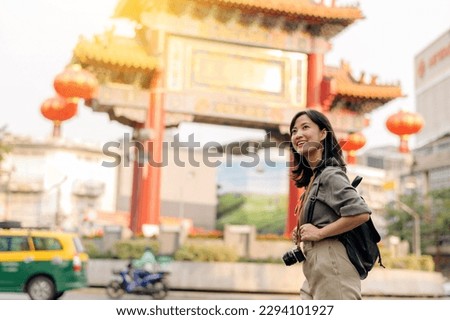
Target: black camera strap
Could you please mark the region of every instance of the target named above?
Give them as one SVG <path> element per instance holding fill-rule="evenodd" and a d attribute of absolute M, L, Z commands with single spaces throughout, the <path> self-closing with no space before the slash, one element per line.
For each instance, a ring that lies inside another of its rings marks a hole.
<path fill-rule="evenodd" d="M 313 214 L 314 208 L 318 193 L 320 185 L 320 179 L 321 173 L 319 173 L 319 174 L 316 178 L 317 182 L 317 186 L 314 193 L 311 196 L 309 193 L 309 203 L 308 207 L 307 218 L 306 223 L 311 223 L 312 221 Z M 311 187 L 314 186 L 314 181 L 313 184 Z"/>

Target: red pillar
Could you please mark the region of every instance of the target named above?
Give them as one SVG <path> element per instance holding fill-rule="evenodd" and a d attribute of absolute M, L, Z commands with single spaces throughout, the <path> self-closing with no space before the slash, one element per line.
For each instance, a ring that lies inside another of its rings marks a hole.
<path fill-rule="evenodd" d="M 140 197 L 139 196 L 141 192 L 142 176 L 142 164 L 139 160 L 139 156 L 142 156 L 137 148 L 134 148 L 133 176 L 132 189 L 130 209 L 130 224 L 129 226 L 134 235 L 138 233 L 138 225 L 139 211 L 140 213 L 139 206 L 139 201 Z"/>
<path fill-rule="evenodd" d="M 136 216 L 131 218 L 130 225 L 134 234 L 142 234 L 142 225 L 147 224 L 159 225 L 161 202 L 160 197 L 161 173 L 163 160 L 162 157 L 162 145 L 165 125 L 164 120 L 163 97 L 163 72 L 158 70 L 153 75 L 150 90 L 150 99 L 145 128 L 150 130 L 151 134 L 150 139 L 144 142 L 145 160 L 141 168 L 135 169 L 135 176 L 139 181 L 136 186 L 137 197 L 132 197 L 134 203 L 132 206 L 136 211 Z"/>
<path fill-rule="evenodd" d="M 307 89 L 307 108 L 313 108 L 322 111 L 321 98 L 321 92 L 323 75 L 324 61 L 323 53 L 312 53 L 308 55 Z M 290 180 L 289 189 L 289 199 L 285 233 L 288 237 L 297 224 L 297 218 L 294 211 L 300 197 L 304 191 L 304 188 L 298 189 L 292 180 Z"/>
<path fill-rule="evenodd" d="M 319 53 L 312 53 L 308 55 L 308 61 L 307 84 L 307 108 L 321 109 L 321 89 L 323 76 L 324 60 L 323 54 Z"/>
<path fill-rule="evenodd" d="M 149 149 L 153 157 L 153 162 L 160 164 L 157 166 L 148 166 L 149 188 L 150 201 L 149 202 L 149 214 L 144 221 L 146 223 L 159 225 L 160 221 L 161 201 L 161 197 L 160 193 L 161 187 L 161 175 L 163 160 L 163 146 L 165 123 L 163 99 L 164 99 L 163 92 L 164 85 L 163 78 L 163 72 L 159 70 L 153 75 L 150 96 L 150 106 L 147 118 L 149 127 L 152 131 L 153 139 L 153 143 Z"/>

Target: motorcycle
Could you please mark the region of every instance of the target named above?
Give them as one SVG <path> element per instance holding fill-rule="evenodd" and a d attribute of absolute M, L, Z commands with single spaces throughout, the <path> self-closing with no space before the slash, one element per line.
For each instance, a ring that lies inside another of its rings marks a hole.
<path fill-rule="evenodd" d="M 141 295 L 151 295 L 155 299 L 164 299 L 167 295 L 169 291 L 169 286 L 167 280 L 167 278 L 170 272 L 164 271 L 151 272 L 140 269 L 133 269 L 130 262 L 125 270 L 114 270 L 113 273 L 116 278 L 110 281 L 106 288 L 106 292 L 109 297 L 115 299 L 120 299 L 125 293 Z"/>

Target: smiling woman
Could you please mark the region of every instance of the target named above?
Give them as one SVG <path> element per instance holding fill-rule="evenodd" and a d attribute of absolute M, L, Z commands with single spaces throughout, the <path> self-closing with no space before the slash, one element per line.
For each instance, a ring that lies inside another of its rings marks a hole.
<path fill-rule="evenodd" d="M 342 151 L 329 120 L 321 113 L 315 110 L 307 109 L 296 114 L 290 124 L 291 140 L 290 146 L 294 161 L 291 176 L 298 188 L 307 187 L 304 192 L 295 211 L 298 219 L 297 227 L 293 230 L 293 240 L 297 247 L 297 252 L 303 251 L 305 259 L 303 263 L 303 270 L 306 279 L 301 289 L 301 299 L 324 299 L 328 300 L 341 299 L 361 299 L 361 282 L 359 274 L 351 262 L 345 248 L 336 236 L 353 229 L 369 219 L 370 210 L 362 199 L 351 185 L 346 175 L 345 163 L 342 157 Z"/>

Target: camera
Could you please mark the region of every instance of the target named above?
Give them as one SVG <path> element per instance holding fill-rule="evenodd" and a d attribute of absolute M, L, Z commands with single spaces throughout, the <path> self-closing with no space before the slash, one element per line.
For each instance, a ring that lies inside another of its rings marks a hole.
<path fill-rule="evenodd" d="M 282 259 L 286 266 L 289 266 L 294 264 L 298 262 L 300 263 L 306 259 L 303 253 L 300 248 L 297 247 L 287 252 L 282 256 Z"/>

